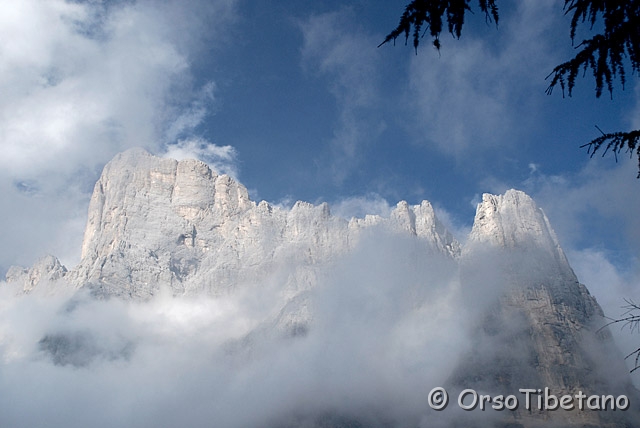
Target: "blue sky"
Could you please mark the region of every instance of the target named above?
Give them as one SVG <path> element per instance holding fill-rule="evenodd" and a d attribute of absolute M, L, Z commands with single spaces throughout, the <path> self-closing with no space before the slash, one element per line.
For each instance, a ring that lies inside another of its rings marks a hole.
<path fill-rule="evenodd" d="M 606 307 L 616 308 L 622 296 L 638 296 L 640 181 L 636 180 L 637 162 L 622 156 L 617 164 L 612 157 L 590 159 L 580 145 L 599 135 L 595 125 L 608 132 L 640 126 L 640 87 L 634 75 L 624 90 L 617 84 L 612 99 L 606 94 L 596 100 L 592 76 L 579 79 L 573 98 L 563 98 L 559 89 L 548 97 L 545 78 L 554 66 L 573 55 L 568 24 L 559 0 L 500 2 L 500 27 L 487 25 L 479 10 L 467 19 L 460 41 L 443 34 L 441 52 L 434 51 L 426 38 L 417 55 L 403 42 L 376 47 L 397 23 L 406 1 L 291 1 L 265 2 L 241 0 L 183 1 L 98 1 L 27 0 L 0 4 L 0 92 L 0 189 L 3 193 L 0 260 L 2 274 L 12 264 L 27 265 L 46 253 L 57 254 L 68 266 L 77 263 L 91 188 L 105 163 L 122 150 L 139 145 L 159 155 L 197 156 L 223 172 L 232 174 L 248 187 L 254 199 L 289 205 L 297 200 L 327 201 L 342 215 L 383 212 L 402 199 L 414 204 L 429 199 L 461 241 L 472 224 L 475 206 L 483 192 L 499 193 L 514 187 L 528 192 L 545 209 L 578 275 Z"/>

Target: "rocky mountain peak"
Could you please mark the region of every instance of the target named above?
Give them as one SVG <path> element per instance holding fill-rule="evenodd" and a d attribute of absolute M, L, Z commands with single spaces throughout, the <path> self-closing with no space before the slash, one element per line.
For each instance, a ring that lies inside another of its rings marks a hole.
<path fill-rule="evenodd" d="M 226 175 L 219 175 L 203 162 L 191 159 L 181 161 L 159 158 L 141 149 L 132 149 L 118 155 L 106 165 L 100 178 L 95 185 L 88 212 L 88 220 L 82 247 L 82 259 L 94 256 L 104 242 L 101 238 L 107 235 L 119 235 L 129 230 L 136 235 L 136 230 L 145 230 L 144 238 L 148 238 L 149 231 L 143 223 L 153 219 L 161 222 L 163 214 L 167 207 L 183 219 L 197 222 L 213 211 L 222 218 L 236 215 L 255 206 L 249 199 L 247 188 Z"/>
<path fill-rule="evenodd" d="M 557 246 L 558 242 L 545 214 L 528 195 L 521 191 L 510 189 L 503 195 L 482 194 L 482 202 L 478 205 L 470 238 L 473 241 L 487 242 L 504 247 L 513 247 L 533 241 L 539 244 Z"/>
<path fill-rule="evenodd" d="M 38 260 L 31 268 L 24 268 L 16 266 L 12 266 L 8 271 L 6 275 L 7 282 L 22 283 L 24 292 L 30 292 L 34 287 L 46 284 L 54 283 L 59 280 L 67 273 L 67 269 L 60 262 L 55 256 L 47 255 Z"/>
<path fill-rule="evenodd" d="M 31 268 L 11 268 L 6 278 L 27 293 L 41 286 L 69 286 L 88 289 L 93 296 L 147 301 L 164 289 L 175 296 L 229 297 L 267 290 L 272 306 L 263 320 L 234 346 L 251 350 L 253 341 L 288 339 L 313 334 L 315 314 L 329 302 L 329 318 L 358 311 L 368 291 L 370 308 L 379 308 L 378 302 L 392 302 L 400 320 L 393 332 L 416 321 L 414 337 L 421 337 L 422 320 L 431 319 L 441 301 L 456 300 L 460 306 L 450 308 L 469 319 L 470 354 L 460 356 L 459 367 L 450 369 L 449 386 L 505 393 L 517 386 L 547 386 L 560 393 L 573 393 L 579 388 L 598 394 L 597 386 L 606 385 L 606 379 L 593 369 L 600 357 L 593 352 L 607 351 L 613 343 L 596 329 L 603 317 L 599 305 L 573 274 L 544 212 L 523 192 L 511 190 L 502 195 L 483 194 L 468 242 L 461 254 L 460 245 L 442 223 L 428 200 L 414 206 L 401 200 L 386 217 L 376 215 L 347 219 L 332 215 L 328 204 L 295 203 L 290 209 L 250 200 L 246 187 L 228 176 L 219 174 L 201 161 L 162 159 L 141 150 L 130 150 L 115 157 L 104 169 L 91 198 L 80 264 L 68 271 L 53 256 L 43 258 Z M 513 426 L 535 427 L 552 420 L 557 426 L 628 426 L 609 415 L 570 413 L 504 413 Z M 66 336 L 59 334 L 43 338 L 47 351 L 56 350 Z M 373 314 L 363 325 L 381 326 L 378 310 L 365 309 Z M 341 297 L 313 303 L 322 290 Z M 378 326 L 365 334 L 376 337 Z"/>
<path fill-rule="evenodd" d="M 100 290 L 100 294 L 117 295 L 122 297 L 147 298 L 155 293 L 160 284 L 169 285 L 175 294 L 216 293 L 237 287 L 240 282 L 262 277 L 280 264 L 319 265 L 344 254 L 355 246 L 365 228 L 384 227 L 394 232 L 406 233 L 428 243 L 428 247 L 449 257 L 458 257 L 460 245 L 438 219 L 430 203 L 424 200 L 420 205 L 410 205 L 404 201 L 399 203 L 388 218 L 373 216 L 348 221 L 332 215 L 328 203 L 316 205 L 299 201 L 289 210 L 272 206 L 264 201 L 257 204 L 250 200 L 246 187 L 226 175 L 221 175 L 199 160 L 178 161 L 156 157 L 138 148 L 118 155 L 106 165 L 91 198 L 83 244 L 81 263 L 67 275 L 78 288 L 87 284 Z M 310 277 L 308 273 L 301 267 L 300 276 Z M 287 282 L 293 284 L 298 280 L 291 278 Z"/>
<path fill-rule="evenodd" d="M 418 205 L 410 205 L 405 201 L 400 201 L 392 211 L 390 215 L 389 222 L 397 229 L 406 231 L 413 235 L 428 241 L 434 243 L 435 247 L 445 249 L 448 254 L 454 257 L 459 256 L 461 247 L 458 242 L 437 217 L 435 211 L 430 202 L 425 200 Z"/>
<path fill-rule="evenodd" d="M 502 195 L 483 194 L 482 201 L 478 206 L 466 250 L 470 250 L 478 244 L 489 244 L 497 247 L 509 249 L 528 249 L 544 253 L 554 259 L 560 268 L 572 272 L 565 255 L 561 248 L 556 235 L 542 209 L 538 207 L 531 197 L 519 190 L 509 189 Z"/>

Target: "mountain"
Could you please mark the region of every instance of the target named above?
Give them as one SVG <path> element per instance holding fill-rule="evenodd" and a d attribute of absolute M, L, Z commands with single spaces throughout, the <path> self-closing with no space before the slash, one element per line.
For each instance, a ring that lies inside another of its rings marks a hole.
<path fill-rule="evenodd" d="M 64 289 L 87 290 L 97 299 L 117 298 L 136 302 L 151 301 L 158 295 L 223 298 L 244 293 L 260 293 L 271 303 L 261 322 L 241 339 L 226 344 L 231 354 L 250 359 L 269 343 L 306 338 L 341 319 L 348 320 L 322 340 L 333 340 L 361 323 L 361 333 L 397 338 L 403 328 L 416 334 L 415 340 L 395 342 L 402 362 L 408 357 L 399 350 L 415 348 L 424 341 L 422 350 L 447 359 L 452 372 L 436 374 L 451 392 L 465 389 L 522 396 L 518 388 L 549 389 L 557 395 L 626 394 L 632 402 L 639 399 L 622 366 L 608 363 L 619 359 L 608 331 L 599 329 L 604 324 L 602 310 L 573 272 L 543 211 L 525 193 L 511 189 L 501 196 L 483 194 L 468 241 L 462 247 L 438 218 L 428 200 L 414 206 L 400 201 L 387 217 L 372 215 L 348 220 L 332 215 L 328 205 L 297 202 L 291 209 L 251 200 L 245 187 L 227 175 L 219 175 L 201 161 L 159 158 L 137 148 L 120 154 L 107 164 L 94 189 L 89 208 L 80 264 L 69 270 L 49 255 L 30 268 L 11 267 L 6 281 L 26 293 Z M 522 408 L 506 412 L 435 412 L 430 423 L 446 426 L 489 426 L 532 427 L 545 425 L 626 427 L 640 422 L 634 403 L 631 411 L 554 411 Z M 359 412 L 338 412 L 330 407 L 276 421 L 273 426 L 379 426 L 417 426 L 417 421 L 397 425 L 389 415 L 361 421 Z M 94 352 L 78 354 L 84 336 L 49 335 L 42 338 L 41 347 L 57 364 L 88 365 L 101 348 L 93 344 Z M 457 355 L 443 355 L 437 343 L 450 341 L 457 330 L 461 336 Z M 441 327 L 428 327 L 442 315 L 445 324 L 459 326 L 446 333 Z M 451 302 L 460 315 L 445 312 Z M 335 299 L 325 291 L 334 286 Z"/>
<path fill-rule="evenodd" d="M 63 276 L 76 287 L 89 287 L 98 295 L 145 299 L 158 293 L 161 286 L 169 286 L 173 294 L 193 295 L 203 293 L 219 295 L 273 273 L 280 266 L 292 264 L 310 268 L 341 256 L 351 249 L 364 230 L 373 226 L 402 230 L 427 242 L 433 250 L 455 258 L 460 253 L 460 245 L 437 218 L 430 203 L 426 201 L 414 207 L 400 201 L 388 219 L 376 216 L 347 220 L 332 216 L 326 202 L 317 206 L 304 202 L 297 202 L 290 210 L 271 205 L 264 201 L 257 204 L 250 200 L 246 188 L 226 175 L 219 175 L 202 162 L 195 160 L 179 161 L 155 157 L 140 149 L 133 149 L 118 155 L 105 166 L 103 173 L 96 185 L 90 202 L 80 264 Z M 305 271 L 300 278 L 294 275 L 286 281 L 292 292 L 313 286 Z M 7 278 L 11 281 L 24 282 L 25 292 L 33 287 L 33 271 L 20 276 L 14 267 Z M 33 269 L 42 270 L 40 261 Z"/>
<path fill-rule="evenodd" d="M 579 282 L 569 263 L 545 214 L 529 196 L 520 191 L 510 190 L 503 195 L 485 195 L 478 206 L 472 230 L 461 258 L 461 277 L 466 287 L 474 287 L 478 282 L 478 273 L 500 272 L 496 280 L 503 284 L 500 293 L 480 317 L 477 333 L 474 339 L 474 348 L 494 348 L 493 352 L 473 352 L 464 361 L 454 378 L 460 387 L 491 390 L 500 389 L 516 394 L 523 384 L 534 389 L 550 388 L 558 394 L 575 396 L 580 390 L 589 396 L 607 390 L 634 397 L 638 394 L 627 382 L 618 383 L 615 373 L 623 368 L 609 366 L 605 355 L 612 352 L 613 344 L 608 330 L 601 330 L 603 315 L 601 308 L 584 285 Z M 638 421 L 638 416 L 622 415 L 618 412 L 550 412 L 535 410 L 516 414 L 516 419 L 527 417 L 542 426 L 551 422 L 560 426 L 624 426 L 630 420 Z"/>

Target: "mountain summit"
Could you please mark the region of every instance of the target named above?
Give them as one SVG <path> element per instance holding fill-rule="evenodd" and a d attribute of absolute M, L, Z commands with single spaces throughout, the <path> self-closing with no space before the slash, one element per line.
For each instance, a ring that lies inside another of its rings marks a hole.
<path fill-rule="evenodd" d="M 335 347 L 337 342 L 349 349 L 371 335 L 394 345 L 381 348 L 369 343 L 363 349 L 377 349 L 399 367 L 421 367 L 420 373 L 431 370 L 420 361 L 437 356 L 444 369 L 432 375 L 453 391 L 467 389 L 517 395 L 519 388 L 550 389 L 556 394 L 628 394 L 630 401 L 639 399 L 622 367 L 610 365 L 613 343 L 603 324 L 602 309 L 574 274 L 543 211 L 525 193 L 511 189 L 501 196 L 484 194 L 464 248 L 442 224 L 428 200 L 414 206 L 401 200 L 386 218 L 376 215 L 347 219 L 332 215 L 328 205 L 297 202 L 290 209 L 251 200 L 245 187 L 227 175 L 219 175 L 201 161 L 162 159 L 137 148 L 120 154 L 107 164 L 91 196 L 80 264 L 69 270 L 49 255 L 30 268 L 11 267 L 6 280 L 25 293 L 59 289 L 86 290 L 98 300 L 114 297 L 131 302 L 149 302 L 157 295 L 221 299 L 249 293 L 270 301 L 259 321 L 242 338 L 224 343 L 225 354 L 251 360 L 270 344 L 293 340 Z M 550 423 L 571 427 L 597 426 L 624 427 L 639 421 L 637 411 L 554 411 L 518 409 L 489 417 L 494 426 L 533 427 Z M 404 417 L 416 425 L 422 408 L 398 416 L 395 409 L 367 415 L 321 400 L 318 408 L 307 404 L 272 426 L 292 426 L 310 416 L 313 426 L 392 426 Z M 77 355 L 82 346 L 59 346 L 70 341 L 66 333 L 54 333 L 40 342 L 56 363 L 89 364 Z M 449 420 L 436 411 L 439 427 L 475 423 L 465 411 Z M 457 355 L 444 354 L 453 341 L 459 344 Z M 90 357 L 101 353 L 95 345 Z M 367 405 L 379 407 L 374 397 Z M 384 357 L 370 354 L 372 362 Z M 109 349 L 108 357 L 119 353 Z"/>
<path fill-rule="evenodd" d="M 332 216 L 326 202 L 317 206 L 299 201 L 290 209 L 274 206 L 264 201 L 257 204 L 249 199 L 247 189 L 227 175 L 219 175 L 204 163 L 196 160 L 179 161 L 156 157 L 139 148 L 118 155 L 106 165 L 96 185 L 90 202 L 80 264 L 65 276 L 77 287 L 89 287 L 101 295 L 147 299 L 156 294 L 161 286 L 169 286 L 175 295 L 204 293 L 218 295 L 273 273 L 280 266 L 294 264 L 311 268 L 341 256 L 353 247 L 364 230 L 375 226 L 405 233 L 424 241 L 432 250 L 454 258 L 460 253 L 460 245 L 437 218 L 429 201 L 415 206 L 400 202 L 387 219 L 376 216 L 348 220 Z M 309 287 L 308 279 L 291 277 L 286 281 L 293 287 Z M 15 269 L 9 279 L 17 279 Z"/>

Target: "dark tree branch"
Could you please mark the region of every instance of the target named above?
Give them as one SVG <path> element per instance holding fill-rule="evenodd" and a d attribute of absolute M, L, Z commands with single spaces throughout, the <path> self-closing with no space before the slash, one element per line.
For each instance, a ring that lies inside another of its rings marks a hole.
<path fill-rule="evenodd" d="M 583 24 L 588 24 L 590 31 L 601 24 L 602 31 L 591 38 L 584 40 L 576 46 L 577 53 L 573 58 L 555 67 L 546 79 L 551 81 L 545 92 L 550 95 L 556 86 L 560 86 L 564 98 L 565 92 L 571 97 L 578 75 L 585 75 L 590 69 L 595 81 L 595 97 L 600 97 L 605 89 L 613 96 L 614 81 L 619 79 L 623 89 L 627 79 L 627 69 L 631 69 L 631 74 L 640 73 L 640 0 L 564 0 L 564 13 L 570 16 L 570 39 L 575 44 L 578 27 Z M 432 44 L 438 51 L 441 47 L 440 36 L 446 20 L 447 30 L 456 38 L 460 38 L 466 12 L 471 12 L 470 4 L 472 0 L 412 0 L 406 7 L 398 25 L 385 39 L 379 47 L 404 35 L 406 45 L 411 35 L 416 53 L 421 39 L 428 31 L 432 39 Z M 617 132 L 604 134 L 581 147 L 588 147 L 588 153 L 592 156 L 604 146 L 601 154 L 612 152 L 617 161 L 618 154 L 623 150 L 638 156 L 638 178 L 640 178 L 640 129 L 627 132 Z M 478 4 L 487 21 L 498 23 L 499 18 L 497 0 L 479 0 Z"/>
<path fill-rule="evenodd" d="M 554 88 L 559 85 L 564 97 L 566 89 L 570 97 L 579 73 L 585 74 L 589 68 L 594 76 L 596 97 L 601 96 L 605 86 L 611 97 L 613 96 L 613 80 L 619 79 L 623 89 L 626 82 L 626 67 L 630 68 L 632 73 L 640 73 L 640 1 L 636 0 L 627 1 L 587 0 L 565 0 L 565 12 L 571 15 L 570 34 L 573 43 L 575 39 L 578 25 L 582 23 L 588 23 L 591 29 L 601 20 L 603 24 L 603 32 L 583 41 L 575 48 L 579 50 L 574 58 L 557 66 L 547 77 L 552 79 L 545 93 L 551 94 Z M 602 155 L 612 152 L 617 162 L 617 157 L 623 150 L 638 157 L 638 178 L 640 178 L 640 130 L 625 132 L 604 133 L 598 128 L 603 135 L 580 147 L 587 147 L 592 158 L 603 146 Z"/>
<path fill-rule="evenodd" d="M 466 12 L 471 10 L 469 4 L 471 0 L 413 0 L 407 5 L 398 25 L 385 39 L 378 47 L 383 45 L 404 35 L 406 45 L 411 33 L 416 54 L 422 37 L 427 30 L 433 39 L 432 44 L 438 51 L 441 47 L 440 36 L 444 26 L 444 19 L 446 14 L 447 30 L 456 38 L 460 38 Z M 495 0 L 479 0 L 479 7 L 485 14 L 486 21 L 498 23 L 498 10 Z M 423 33 L 422 28 L 426 27 Z"/>
<path fill-rule="evenodd" d="M 624 151 L 629 153 L 631 158 L 635 154 L 638 158 L 638 173 L 637 178 L 640 178 L 640 130 L 635 130 L 628 132 L 624 132 L 604 133 L 600 128 L 596 127 L 602 135 L 588 143 L 581 146 L 581 148 L 587 147 L 587 152 L 592 157 L 604 146 L 602 156 L 606 155 L 607 152 L 612 151 L 617 160 L 617 155 L 624 150 Z"/>
<path fill-rule="evenodd" d="M 592 71 L 596 82 L 596 97 L 600 97 L 605 85 L 612 96 L 614 78 L 619 78 L 623 87 L 626 79 L 625 67 L 630 66 L 632 72 L 637 73 L 640 69 L 640 1 L 636 0 L 625 1 L 597 0 L 565 0 L 564 10 L 566 14 L 571 15 L 570 34 L 571 39 L 574 43 L 578 25 L 585 22 L 589 24 L 591 29 L 601 20 L 603 24 L 603 31 L 591 38 L 580 43 L 576 48 L 582 48 L 574 58 L 555 67 L 548 77 L 554 75 L 546 92 L 550 94 L 555 86 L 559 84 L 564 92 L 566 86 L 570 97 L 574 87 L 576 78 L 581 71 L 585 72 L 589 67 Z"/>
<path fill-rule="evenodd" d="M 613 78 L 619 78 L 624 89 L 626 80 L 625 63 L 625 58 L 629 58 L 632 72 L 637 73 L 640 69 L 640 64 L 637 60 L 638 52 L 632 52 L 640 48 L 638 34 L 640 22 L 635 19 L 621 24 L 607 34 L 598 34 L 589 40 L 585 40 L 577 46 L 580 50 L 574 58 L 557 66 L 546 78 L 553 77 L 547 89 L 547 94 L 551 94 L 555 86 L 559 84 L 562 89 L 564 97 L 565 85 L 570 97 L 574 87 L 576 78 L 580 72 L 586 72 L 590 67 L 596 82 L 596 97 L 600 97 L 606 84 L 608 92 L 612 95 L 613 91 Z"/>
<path fill-rule="evenodd" d="M 631 332 L 640 332 L 640 306 L 631 300 L 625 298 L 626 305 L 622 308 L 627 310 L 625 311 L 620 318 L 614 319 L 608 318 L 612 320 L 598 330 L 598 332 L 612 325 L 622 323 L 622 328 L 629 328 Z M 625 356 L 625 360 L 626 360 L 635 356 L 634 361 L 634 367 L 629 371 L 632 373 L 640 368 L 640 347 Z"/>

